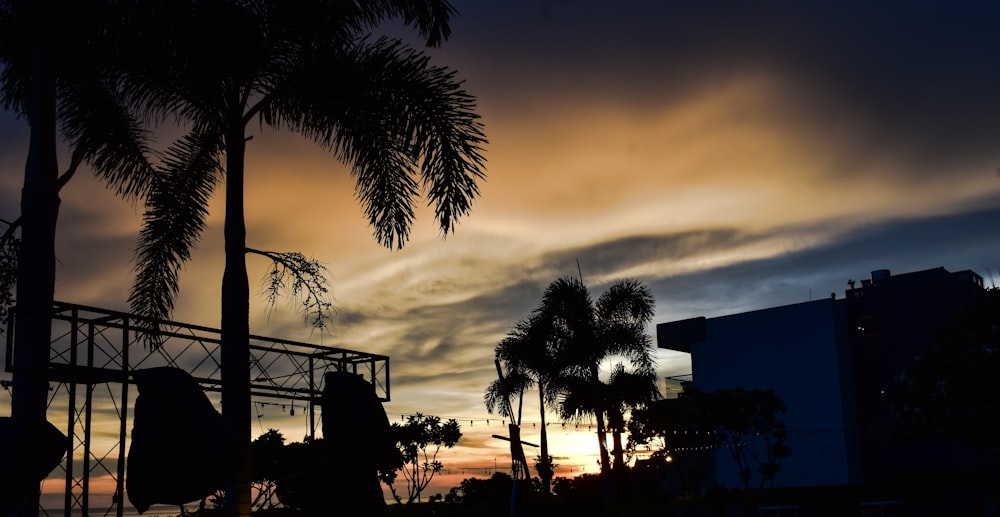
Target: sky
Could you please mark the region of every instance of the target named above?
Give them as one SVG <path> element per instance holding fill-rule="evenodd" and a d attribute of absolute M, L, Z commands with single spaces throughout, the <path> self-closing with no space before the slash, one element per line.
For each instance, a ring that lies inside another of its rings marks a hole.
<path fill-rule="evenodd" d="M 487 413 L 482 392 L 495 377 L 493 346 L 537 304 L 547 284 L 563 275 L 582 276 L 595 297 L 616 280 L 635 277 L 649 287 L 656 300 L 655 324 L 698 316 L 719 316 L 844 294 L 849 279 L 860 280 L 878 268 L 900 273 L 942 266 L 951 271 L 973 269 L 994 286 L 1000 277 L 1000 71 L 1000 8 L 991 1 L 760 1 L 456 0 L 451 39 L 441 48 L 428 50 L 434 63 L 454 69 L 476 101 L 489 142 L 480 197 L 452 235 L 441 235 L 428 210 L 419 211 L 411 240 L 399 252 L 380 247 L 371 235 L 346 167 L 305 138 L 256 128 L 247 150 L 247 245 L 273 251 L 299 251 L 326 264 L 334 290 L 334 329 L 324 336 L 313 332 L 289 303 L 268 308 L 260 295 L 251 300 L 251 332 L 391 356 L 392 399 L 384 406 L 393 422 L 416 412 L 458 419 L 465 437 L 457 448 L 440 453 L 446 473 L 429 493 L 445 492 L 463 479 L 509 468 L 507 444 L 490 436 L 507 433 L 501 418 Z M 114 197 L 95 178 L 79 174 L 61 192 L 56 299 L 126 311 L 141 208 Z M 182 277 L 174 320 L 217 327 L 222 266 L 222 204 L 215 197 L 208 227 Z M 5 112 L 0 120 L 0 219 L 17 216 L 27 138 L 27 124 Z M 596 471 L 596 439 L 587 425 L 563 424 L 550 415 L 550 447 L 563 476 Z M 305 422 L 266 406 L 257 434 L 272 426 L 297 442 Z M 687 355 L 658 349 L 658 372 L 664 377 L 691 373 Z M 528 398 L 521 437 L 536 442 L 538 415 Z M 268 263 L 252 256 L 248 258 L 253 292 Z"/>

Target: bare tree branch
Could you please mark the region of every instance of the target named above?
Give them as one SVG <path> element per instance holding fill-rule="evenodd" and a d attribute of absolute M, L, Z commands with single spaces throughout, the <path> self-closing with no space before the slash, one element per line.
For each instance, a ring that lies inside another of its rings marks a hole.
<path fill-rule="evenodd" d="M 315 259 L 308 259 L 300 252 L 281 252 L 265 251 L 247 248 L 246 252 L 263 256 L 272 261 L 271 267 L 262 280 L 263 288 L 268 304 L 272 309 L 279 297 L 285 297 L 301 303 L 301 308 L 306 315 L 306 320 L 316 329 L 325 332 L 332 326 L 333 307 L 332 298 L 332 289 L 326 276 L 328 271 L 324 265 Z"/>

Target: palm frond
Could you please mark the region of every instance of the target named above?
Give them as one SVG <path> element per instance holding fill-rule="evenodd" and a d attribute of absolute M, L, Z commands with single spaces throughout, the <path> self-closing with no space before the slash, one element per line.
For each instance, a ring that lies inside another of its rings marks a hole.
<path fill-rule="evenodd" d="M 597 339 L 597 323 L 594 318 L 593 304 L 586 286 L 579 279 L 572 277 L 562 277 L 549 284 L 535 313 L 548 324 L 549 337 L 552 341 L 556 356 L 562 358 L 566 367 L 587 370 L 592 364 L 596 364 L 604 354 L 600 343 Z"/>
<path fill-rule="evenodd" d="M 136 279 L 129 298 L 132 311 L 141 316 L 155 320 L 167 319 L 173 308 L 173 301 L 178 289 L 178 272 L 188 259 L 205 227 L 208 202 L 221 177 L 221 166 L 218 159 L 222 143 L 216 136 L 195 133 L 185 136 L 165 153 L 163 167 L 155 176 L 148 195 L 135 260 Z"/>
<path fill-rule="evenodd" d="M 618 363 L 613 369 L 608 382 L 609 391 L 620 404 L 630 408 L 650 402 L 654 400 L 660 400 L 662 396 L 657 386 L 657 377 L 655 371 L 627 370 L 623 364 Z"/>
<path fill-rule="evenodd" d="M 638 372 L 648 372 L 655 370 L 654 349 L 652 339 L 647 333 L 647 325 L 652 321 L 655 305 L 653 296 L 645 285 L 633 279 L 626 279 L 614 283 L 599 297 L 595 305 L 596 319 L 598 323 L 599 339 L 606 353 L 620 355 L 628 359 Z"/>
<path fill-rule="evenodd" d="M 351 6 L 350 11 L 342 14 L 359 31 L 373 28 L 392 18 L 402 18 L 405 25 L 416 28 L 428 46 L 437 46 L 444 42 L 451 34 L 449 20 L 457 12 L 446 0 L 375 0 L 364 2 L 353 2 L 341 3 Z"/>
<path fill-rule="evenodd" d="M 496 358 L 516 369 L 524 370 L 539 371 L 545 370 L 552 365 L 551 354 L 547 349 L 543 334 L 538 329 L 543 322 L 538 318 L 532 315 L 517 322 L 514 326 L 495 348 L 495 354 Z"/>
<path fill-rule="evenodd" d="M 24 2 L 15 2 L 5 1 L 0 3 L 0 102 L 5 110 L 14 112 L 18 118 L 27 117 L 27 104 L 29 100 L 31 65 L 31 24 L 24 20 L 29 16 L 27 12 L 31 6 Z"/>
<path fill-rule="evenodd" d="M 594 383 L 588 378 L 574 376 L 561 378 L 558 407 L 560 418 L 566 421 L 580 422 L 594 417 L 596 413 L 595 408 L 599 406 L 600 394 Z"/>
<path fill-rule="evenodd" d="M 519 372 L 510 372 L 502 379 L 496 379 L 489 386 L 484 396 L 484 402 L 489 413 L 496 411 L 500 415 L 508 418 L 515 419 L 514 410 L 515 402 L 525 390 L 529 388 L 533 385 L 533 381 L 527 376 Z"/>
<path fill-rule="evenodd" d="M 380 39 L 374 42 L 360 40 L 346 52 L 312 53 L 303 57 L 287 75 L 285 84 L 276 88 L 261 111 L 261 118 L 269 125 L 288 126 L 333 150 L 338 159 L 350 165 L 357 184 L 356 193 L 380 243 L 387 247 L 401 248 L 408 239 L 414 215 L 415 200 L 423 190 L 444 235 L 452 232 L 459 218 L 469 212 L 472 202 L 479 194 L 477 182 L 485 178 L 483 148 L 486 143 L 472 97 L 464 92 L 451 71 L 430 65 L 427 57 L 394 40 Z"/>
<path fill-rule="evenodd" d="M 217 20 L 226 13 L 216 12 L 226 4 L 240 13 L 248 13 L 248 9 L 224 2 L 155 2 L 131 1 L 121 3 L 115 17 L 125 27 L 119 30 L 116 60 L 129 73 L 119 76 L 119 87 L 129 106 L 156 124 L 172 119 L 189 125 L 191 131 L 208 134 L 208 127 L 220 126 L 224 118 L 222 106 L 227 106 L 225 86 L 231 72 L 235 58 L 253 53 L 258 56 L 257 49 L 241 48 L 231 51 L 219 47 L 224 44 L 249 46 L 249 42 L 236 37 L 228 38 L 220 36 L 220 30 L 235 30 L 227 20 Z M 228 59 L 219 59 L 220 54 Z"/>
<path fill-rule="evenodd" d="M 599 319 L 606 321 L 623 322 L 639 322 L 645 324 L 650 322 L 654 316 L 655 302 L 653 296 L 645 285 L 634 279 L 626 279 L 615 282 L 597 299 L 596 308 Z"/>
<path fill-rule="evenodd" d="M 144 195 L 148 191 L 154 172 L 148 158 L 150 151 L 148 143 L 150 132 L 144 128 L 123 103 L 121 97 L 110 82 L 95 75 L 86 77 L 74 77 L 72 81 L 62 81 L 60 85 L 60 117 L 62 132 L 100 176 L 121 195 L 134 200 Z"/>

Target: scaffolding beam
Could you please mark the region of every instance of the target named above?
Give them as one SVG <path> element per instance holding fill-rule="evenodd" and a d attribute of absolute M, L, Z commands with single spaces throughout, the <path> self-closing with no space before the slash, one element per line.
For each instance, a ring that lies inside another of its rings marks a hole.
<path fill-rule="evenodd" d="M 221 390 L 221 333 L 218 329 L 170 321 L 147 320 L 125 313 L 58 301 L 53 304 L 52 340 L 49 353 L 48 379 L 50 383 L 49 418 L 69 439 L 66 456 L 60 466 L 64 483 L 61 506 L 64 517 L 123 516 L 125 509 L 124 485 L 128 439 L 128 415 L 137 394 L 129 385 L 134 384 L 133 373 L 138 370 L 168 366 L 181 369 L 192 375 L 206 392 L 218 395 Z M 250 335 L 251 376 L 248 380 L 255 403 L 263 399 L 304 402 L 308 410 L 309 434 L 314 437 L 324 374 L 330 371 L 348 371 L 362 376 L 373 385 L 379 400 L 390 401 L 389 356 L 261 336 Z M 110 477 L 115 493 L 102 498 L 91 497 L 93 473 Z M 7 331 L 5 371 L 13 372 L 14 317 L 7 320 Z M 157 349 L 147 349 L 144 344 L 152 332 L 163 342 Z M 41 514 L 50 515 L 60 510 L 42 501 Z M 83 390 L 83 403 L 78 388 Z M 104 416 L 95 419 L 95 412 Z"/>

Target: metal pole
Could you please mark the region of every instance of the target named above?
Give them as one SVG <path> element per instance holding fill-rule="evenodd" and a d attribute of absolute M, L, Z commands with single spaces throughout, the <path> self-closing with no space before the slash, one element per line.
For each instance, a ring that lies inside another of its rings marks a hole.
<path fill-rule="evenodd" d="M 314 359 L 311 355 L 308 359 L 309 381 L 309 390 L 310 394 L 309 401 L 309 434 L 310 440 L 315 441 L 315 431 L 316 427 L 315 420 L 315 398 Z"/>
<path fill-rule="evenodd" d="M 76 385 L 75 380 L 71 378 L 68 384 L 68 406 L 67 435 L 68 441 L 66 459 L 65 488 L 64 499 L 64 517 L 71 517 L 73 502 L 72 492 L 74 483 L 73 474 L 73 455 L 76 443 L 75 423 L 76 409 Z M 78 327 L 77 312 L 75 308 L 72 312 L 70 344 L 70 366 L 76 367 L 78 359 Z"/>
<path fill-rule="evenodd" d="M 93 394 L 94 386 L 88 381 L 85 385 L 86 393 L 84 436 L 83 479 L 82 486 L 82 507 L 81 509 L 83 517 L 87 517 L 89 510 L 89 486 L 91 467 L 90 468 L 92 432 L 91 431 Z M 94 366 L 94 325 L 91 321 L 88 325 L 87 355 L 86 359 L 88 370 Z"/>
<path fill-rule="evenodd" d="M 128 410 L 129 382 L 128 376 L 130 371 L 129 358 L 130 336 L 129 320 L 127 316 L 123 321 L 122 358 L 121 366 L 123 377 L 121 384 L 121 408 L 117 465 L 116 496 L 112 504 L 117 504 L 116 513 L 117 517 L 123 517 L 124 507 L 124 486 L 126 462 L 126 456 L 125 447 L 127 436 Z"/>
<path fill-rule="evenodd" d="M 91 443 L 92 435 L 91 431 L 92 421 L 92 409 L 94 385 L 88 382 L 84 385 L 85 394 L 83 456 L 81 507 L 82 516 L 87 517 L 89 512 L 89 486 L 91 466 L 90 464 L 91 456 Z"/>

